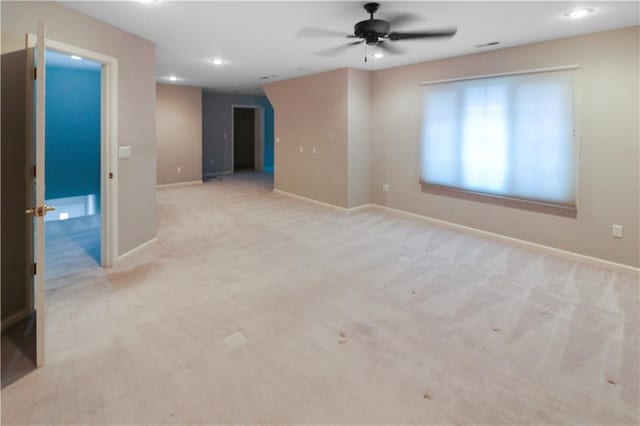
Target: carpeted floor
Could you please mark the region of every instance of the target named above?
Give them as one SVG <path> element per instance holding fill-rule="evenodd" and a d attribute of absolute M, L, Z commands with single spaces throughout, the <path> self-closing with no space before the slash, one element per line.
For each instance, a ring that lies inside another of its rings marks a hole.
<path fill-rule="evenodd" d="M 101 216 L 97 214 L 60 221 L 47 221 L 45 226 L 46 236 L 45 252 L 47 289 L 53 289 L 74 283 L 73 275 L 94 269 L 100 265 L 101 253 Z"/>
<path fill-rule="evenodd" d="M 127 257 L 113 270 L 90 269 L 73 276 L 74 284 L 47 292 L 47 365 L 5 388 L 2 393 L 2 424 L 336 424 L 639 424 L 639 275 L 616 272 L 432 225 L 424 221 L 371 207 L 349 213 L 272 193 L 268 176 L 248 172 L 196 186 L 158 190 L 158 241 Z"/>
<path fill-rule="evenodd" d="M 1 338 L 1 386 L 3 388 L 30 373 L 34 371 L 36 364 L 36 341 L 35 324 L 36 322 L 35 313 L 2 331 Z"/>
<path fill-rule="evenodd" d="M 73 285 L 76 281 L 75 276 L 84 271 L 95 270 L 100 262 L 100 215 L 94 215 L 60 221 L 47 221 L 45 227 L 46 289 L 50 290 L 69 285 Z M 2 332 L 2 343 L 1 382 L 3 388 L 35 370 L 36 349 L 35 338 L 35 315 L 32 316 L 10 327 Z"/>

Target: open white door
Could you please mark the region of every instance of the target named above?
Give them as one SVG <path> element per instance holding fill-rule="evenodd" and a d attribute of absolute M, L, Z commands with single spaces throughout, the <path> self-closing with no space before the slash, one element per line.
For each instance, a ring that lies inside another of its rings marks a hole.
<path fill-rule="evenodd" d="M 45 205 L 45 135 L 46 53 L 47 49 L 81 56 L 102 64 L 101 151 L 101 198 L 103 206 L 102 225 L 102 266 L 109 267 L 115 263 L 118 251 L 117 230 L 117 164 L 118 158 L 117 117 L 118 59 L 112 57 L 52 40 L 47 40 L 44 22 L 38 22 L 37 35 L 28 34 L 26 42 L 27 46 L 26 124 L 27 142 L 26 162 L 28 171 L 27 176 L 27 201 L 26 212 L 28 216 L 27 237 L 27 259 L 32 258 L 35 269 L 29 261 L 26 288 L 33 289 L 31 300 L 36 316 L 36 366 L 42 366 L 45 361 L 45 223 L 44 216 L 56 207 Z"/>
<path fill-rule="evenodd" d="M 45 297 L 45 224 L 44 217 L 48 211 L 56 209 L 54 207 L 45 205 L 45 114 L 46 78 L 45 74 L 46 64 L 46 41 L 45 26 L 43 22 L 39 21 L 35 43 L 34 73 L 35 81 L 35 93 L 33 89 L 33 81 L 28 81 L 26 85 L 31 86 L 34 103 L 27 107 L 33 110 L 27 112 L 28 119 L 27 127 L 35 130 L 35 135 L 28 131 L 29 137 L 33 139 L 32 163 L 34 167 L 33 178 L 33 206 L 26 209 L 25 213 L 32 216 L 34 233 L 32 240 L 35 246 L 33 251 L 34 255 L 34 288 L 34 305 L 36 316 L 36 366 L 41 367 L 45 361 L 45 323 L 44 319 Z M 27 38 L 27 49 L 30 43 Z"/>

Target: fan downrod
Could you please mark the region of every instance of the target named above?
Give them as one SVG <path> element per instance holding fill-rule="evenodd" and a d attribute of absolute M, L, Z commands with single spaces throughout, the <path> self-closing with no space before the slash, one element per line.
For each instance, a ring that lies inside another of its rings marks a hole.
<path fill-rule="evenodd" d="M 380 5 L 379 3 L 373 2 L 369 2 L 371 3 L 367 3 L 364 5 L 364 9 L 370 14 L 371 18 L 372 20 L 373 18 L 373 14 L 379 9 Z"/>

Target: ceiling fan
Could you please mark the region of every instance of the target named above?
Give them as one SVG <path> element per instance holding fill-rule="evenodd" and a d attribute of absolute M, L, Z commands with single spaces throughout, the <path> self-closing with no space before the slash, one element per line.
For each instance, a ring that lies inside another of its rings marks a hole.
<path fill-rule="evenodd" d="M 457 30 L 455 27 L 438 30 L 411 32 L 401 32 L 391 31 L 393 27 L 415 20 L 417 16 L 409 13 L 392 17 L 388 20 L 374 18 L 374 14 L 378 11 L 380 4 L 375 2 L 365 3 L 364 8 L 371 18 L 355 23 L 353 34 L 349 34 L 307 26 L 298 32 L 297 37 L 335 37 L 358 38 L 359 40 L 347 43 L 318 52 L 317 54 L 330 57 L 336 55 L 349 48 L 363 43 L 367 46 L 375 46 L 390 54 L 402 54 L 402 51 L 389 43 L 403 40 L 420 39 L 449 38 L 456 34 Z M 365 53 L 365 62 L 367 62 L 367 57 Z"/>

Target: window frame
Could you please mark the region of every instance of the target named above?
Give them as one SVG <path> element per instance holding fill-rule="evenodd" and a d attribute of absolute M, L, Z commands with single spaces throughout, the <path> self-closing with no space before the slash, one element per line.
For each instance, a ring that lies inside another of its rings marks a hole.
<path fill-rule="evenodd" d="M 575 71 L 575 76 L 573 92 L 574 138 L 575 149 L 574 158 L 575 163 L 574 172 L 575 194 L 575 205 L 567 205 L 551 203 L 508 195 L 500 195 L 461 188 L 422 182 L 423 163 L 419 162 L 420 173 L 421 177 L 419 182 L 422 192 L 431 194 L 507 207 L 520 209 L 572 218 L 576 218 L 579 204 L 579 162 L 580 158 L 579 107 L 579 97 L 578 90 L 580 74 L 579 75 L 580 65 L 570 65 L 547 68 L 542 68 L 490 74 L 469 76 L 456 78 L 427 81 L 420 83 L 422 87 L 430 85 L 500 77 L 504 77 L 561 71 Z M 424 140 L 420 139 L 420 148 L 424 150 Z"/>

